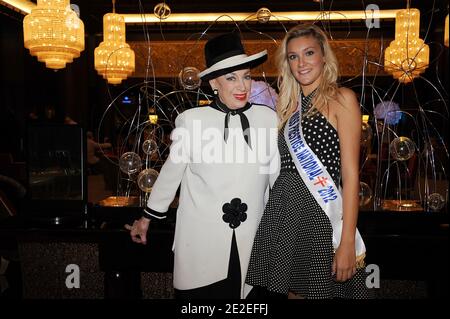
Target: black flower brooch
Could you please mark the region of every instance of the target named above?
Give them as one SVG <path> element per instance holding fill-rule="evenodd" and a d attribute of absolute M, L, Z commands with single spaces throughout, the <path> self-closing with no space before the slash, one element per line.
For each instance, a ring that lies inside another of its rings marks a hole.
<path fill-rule="evenodd" d="M 233 198 L 230 203 L 225 203 L 222 208 L 224 214 L 222 218 L 224 222 L 229 223 L 230 228 L 235 229 L 243 222 L 248 218 L 246 212 L 248 207 L 246 203 L 242 203 L 239 198 Z"/>

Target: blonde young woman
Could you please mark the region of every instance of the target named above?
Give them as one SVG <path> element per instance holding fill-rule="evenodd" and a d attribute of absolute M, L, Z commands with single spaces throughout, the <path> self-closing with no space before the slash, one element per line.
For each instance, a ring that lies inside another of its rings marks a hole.
<path fill-rule="evenodd" d="M 262 287 L 272 294 L 294 298 L 367 298 L 370 290 L 366 289 L 364 263 L 365 247 L 357 228 L 359 181 L 359 147 L 361 124 L 361 117 L 359 104 L 353 90 L 337 86 L 338 64 L 323 31 L 315 25 L 299 25 L 289 31 L 280 46 L 278 59 L 280 74 L 278 83 L 280 92 L 277 108 L 280 125 L 278 144 L 281 157 L 281 172 L 273 188 L 255 238 L 246 283 L 254 286 L 253 295 L 257 296 Z"/>

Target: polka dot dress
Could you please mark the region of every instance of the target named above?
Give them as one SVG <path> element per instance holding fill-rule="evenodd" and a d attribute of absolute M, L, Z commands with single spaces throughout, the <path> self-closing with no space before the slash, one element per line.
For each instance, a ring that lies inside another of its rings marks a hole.
<path fill-rule="evenodd" d="M 328 218 L 307 188 L 297 171 L 284 138 L 284 128 L 280 131 L 278 144 L 281 157 L 281 167 L 280 174 L 271 191 L 270 197 L 256 235 L 252 252 L 246 280 L 248 284 L 265 287 L 274 292 L 285 294 L 291 291 L 309 299 L 328 298 L 369 298 L 369 292 L 365 285 L 366 274 L 364 269 L 359 269 L 353 278 L 343 283 L 336 282 L 332 277 L 331 270 L 334 253 L 332 245 L 332 227 Z M 306 142 L 322 162 L 337 185 L 340 185 L 340 162 L 339 139 L 336 131 L 320 112 L 308 117 L 303 116 L 302 122 L 303 134 Z M 314 92 L 302 100 L 302 112 L 306 113 Z"/>

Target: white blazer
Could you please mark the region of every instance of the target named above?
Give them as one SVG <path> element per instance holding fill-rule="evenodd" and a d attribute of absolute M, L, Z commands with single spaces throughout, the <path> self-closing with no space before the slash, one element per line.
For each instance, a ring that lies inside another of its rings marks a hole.
<path fill-rule="evenodd" d="M 238 248 L 242 275 L 241 298 L 245 297 L 249 289 L 243 290 L 254 237 L 263 212 L 268 195 L 268 191 L 278 175 L 280 164 L 277 141 L 277 117 L 275 112 L 266 106 L 254 104 L 244 112 L 250 124 L 250 148 L 244 138 L 239 115 L 231 115 L 228 122 L 229 132 L 227 142 L 224 141 L 224 123 L 226 114 L 208 106 L 188 110 L 179 115 L 175 122 L 176 126 L 171 135 L 172 143 L 169 157 L 163 166 L 150 194 L 145 212 L 150 217 L 163 218 L 181 183 L 173 247 L 174 257 L 174 287 L 181 290 L 199 288 L 227 278 L 233 230 L 223 219 L 223 205 L 236 198 L 247 204 L 247 219 L 234 229 Z"/>

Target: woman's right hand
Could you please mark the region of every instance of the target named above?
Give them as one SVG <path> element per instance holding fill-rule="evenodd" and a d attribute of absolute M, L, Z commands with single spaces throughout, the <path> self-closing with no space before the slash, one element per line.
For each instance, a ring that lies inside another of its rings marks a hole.
<path fill-rule="evenodd" d="M 148 228 L 150 223 L 150 219 L 143 217 L 142 216 L 139 220 L 135 220 L 132 226 L 128 225 L 127 223 L 124 227 L 131 232 L 130 233 L 131 238 L 134 242 L 139 243 L 146 245 L 147 241 L 146 236 Z"/>

